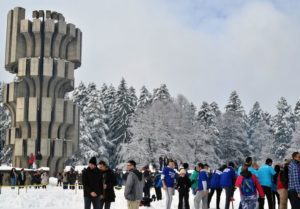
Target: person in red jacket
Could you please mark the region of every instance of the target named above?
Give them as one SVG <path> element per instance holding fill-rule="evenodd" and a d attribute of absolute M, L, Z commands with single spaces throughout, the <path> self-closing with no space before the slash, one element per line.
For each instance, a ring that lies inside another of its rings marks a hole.
<path fill-rule="evenodd" d="M 32 153 L 31 153 L 28 160 L 29 169 L 32 169 L 33 167 L 33 163 L 35 163 L 35 155 Z"/>
<path fill-rule="evenodd" d="M 248 171 L 248 166 L 244 164 L 241 174 L 237 179 L 235 185 L 237 187 L 239 187 L 241 196 L 241 201 L 242 209 L 255 209 L 257 204 L 258 197 L 257 196 L 257 190 L 260 198 L 264 198 L 264 193 L 262 188 L 256 176 L 252 174 L 252 173 Z"/>
<path fill-rule="evenodd" d="M 285 163 L 281 168 L 281 169 L 277 178 L 277 190 L 279 194 L 280 199 L 279 204 L 279 209 L 287 209 L 288 195 L 288 166 L 290 162 L 289 160 L 285 162 Z"/>

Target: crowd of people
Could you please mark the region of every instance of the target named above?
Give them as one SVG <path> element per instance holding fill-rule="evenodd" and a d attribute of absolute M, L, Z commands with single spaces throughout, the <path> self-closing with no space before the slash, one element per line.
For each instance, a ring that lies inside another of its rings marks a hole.
<path fill-rule="evenodd" d="M 127 201 L 128 209 L 137 209 L 141 205 L 147 205 L 147 200 L 162 200 L 162 189 L 165 194 L 165 209 L 171 209 L 173 196 L 177 190 L 178 194 L 178 209 L 190 209 L 189 201 L 190 199 L 190 189 L 193 196 L 193 205 L 195 209 L 209 209 L 214 194 L 216 194 L 216 208 L 220 209 L 220 200 L 222 192 L 225 192 L 225 202 L 224 209 L 229 209 L 234 199 L 234 193 L 239 189 L 240 197 L 239 209 L 263 209 L 267 207 L 270 209 L 287 209 L 288 201 L 293 209 L 300 209 L 300 152 L 294 152 L 291 160 L 286 160 L 282 164 L 273 166 L 273 159 L 266 159 L 265 163 L 259 167 L 250 156 L 246 158 L 244 163 L 240 165 L 236 165 L 232 162 L 221 166 L 217 169 L 210 169 L 208 165 L 203 163 L 198 163 L 194 168 L 193 172 L 189 172 L 189 167 L 188 163 L 182 163 L 177 170 L 175 167 L 175 163 L 172 159 L 168 159 L 168 163 L 161 166 L 155 172 L 151 172 L 148 166 L 143 167 L 140 171 L 136 167 L 136 162 L 132 160 L 127 162 L 127 171 L 124 182 L 125 186 L 124 195 Z M 114 187 L 117 183 L 116 176 L 114 172 L 101 160 L 97 167 L 96 158 L 91 158 L 88 168 L 84 170 L 82 175 L 84 192 L 85 209 L 90 209 L 92 204 L 95 209 L 101 208 L 109 209 L 111 202 L 115 201 Z M 155 194 L 151 196 L 150 191 L 151 186 L 155 189 Z M 106 170 L 110 170 L 107 174 Z"/>
<path fill-rule="evenodd" d="M 20 171 L 18 171 L 14 168 L 12 168 L 9 173 L 8 178 L 11 187 L 13 190 L 17 186 L 20 188 L 29 187 L 33 186 L 36 188 L 41 188 L 39 187 L 45 188 L 49 183 L 49 177 L 48 173 L 42 170 L 37 170 L 33 172 L 25 171 L 23 167 Z M 3 173 L 0 173 L 0 185 L 1 187 L 3 182 L 4 178 L 4 177 Z"/>

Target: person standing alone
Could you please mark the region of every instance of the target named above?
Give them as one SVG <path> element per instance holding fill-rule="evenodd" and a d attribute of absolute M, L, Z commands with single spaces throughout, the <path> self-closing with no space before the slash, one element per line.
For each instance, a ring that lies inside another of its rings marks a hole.
<path fill-rule="evenodd" d="M 169 159 L 168 166 L 163 169 L 162 176 L 163 189 L 165 190 L 166 198 L 166 209 L 171 209 L 172 197 L 174 193 L 175 181 L 176 174 L 174 168 L 175 168 L 175 164 L 173 160 L 171 159 Z"/>
<path fill-rule="evenodd" d="M 136 167 L 136 162 L 132 160 L 131 160 L 127 162 L 127 165 L 128 175 L 126 180 L 125 189 L 124 195 L 127 200 L 127 203 L 128 209 L 138 209 L 139 207 L 140 201 L 141 201 L 143 197 L 143 193 L 144 181 L 142 173 L 137 170 Z"/>

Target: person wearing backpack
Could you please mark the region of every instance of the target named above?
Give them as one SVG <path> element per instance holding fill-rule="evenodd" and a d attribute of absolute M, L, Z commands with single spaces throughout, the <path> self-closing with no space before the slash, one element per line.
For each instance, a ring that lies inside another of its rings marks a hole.
<path fill-rule="evenodd" d="M 288 193 L 288 169 L 289 161 L 287 161 L 281 168 L 277 178 L 277 190 L 279 194 L 280 201 L 279 202 L 279 209 L 287 209 Z"/>
<path fill-rule="evenodd" d="M 256 176 L 249 171 L 248 169 L 248 165 L 244 165 L 240 174 L 241 174 L 237 179 L 234 185 L 240 189 L 241 199 L 241 203 L 242 209 L 255 209 L 257 204 L 258 197 L 257 196 L 257 190 L 260 198 L 264 198 L 264 192 Z"/>

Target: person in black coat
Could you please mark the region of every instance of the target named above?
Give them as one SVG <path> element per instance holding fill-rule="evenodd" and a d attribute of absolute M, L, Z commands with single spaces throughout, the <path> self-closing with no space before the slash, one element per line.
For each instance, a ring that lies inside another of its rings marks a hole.
<path fill-rule="evenodd" d="M 100 161 L 98 165 L 102 175 L 102 188 L 101 190 L 103 191 L 100 197 L 100 209 L 104 208 L 103 207 L 103 205 L 105 209 L 110 209 L 111 202 L 113 202 L 115 201 L 115 197 L 114 186 L 118 185 L 117 184 L 117 180 L 114 172 L 108 166 L 105 161 Z"/>
<path fill-rule="evenodd" d="M 93 208 L 96 209 L 100 208 L 100 196 L 102 192 L 101 189 L 102 183 L 102 179 L 100 170 L 97 167 L 96 157 L 92 157 L 89 162 L 88 168 L 84 169 L 82 173 L 82 179 L 84 194 L 84 203 L 85 209 L 91 209 L 91 204 L 93 204 Z"/>
<path fill-rule="evenodd" d="M 185 169 L 181 168 L 179 173 L 179 177 L 177 182 L 176 189 L 178 190 L 179 194 L 179 200 L 178 209 L 182 209 L 183 207 L 183 199 L 185 204 L 185 209 L 190 209 L 189 202 L 189 190 L 191 186 L 191 182 L 187 174 Z"/>
<path fill-rule="evenodd" d="M 20 186 L 23 186 L 25 185 L 26 177 L 25 173 L 23 168 L 22 167 L 20 174 L 18 176 L 18 181 Z M 23 187 L 19 187 L 21 188 Z"/>

